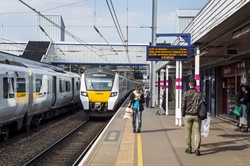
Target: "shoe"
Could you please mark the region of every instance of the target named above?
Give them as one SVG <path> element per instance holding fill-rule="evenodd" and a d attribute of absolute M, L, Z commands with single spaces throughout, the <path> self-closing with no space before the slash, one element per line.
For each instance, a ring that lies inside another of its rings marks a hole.
<path fill-rule="evenodd" d="M 192 154 L 192 150 L 191 149 L 187 149 L 186 148 L 185 153 L 190 154 Z"/>
<path fill-rule="evenodd" d="M 134 128 L 133 133 L 136 133 L 136 130 Z"/>
<path fill-rule="evenodd" d="M 137 133 L 140 133 L 140 130 L 138 130 Z"/>
<path fill-rule="evenodd" d="M 238 126 L 235 130 L 234 128 L 234 131 L 241 131 L 242 126 Z"/>
<path fill-rule="evenodd" d="M 199 150 L 195 150 L 195 154 L 196 156 L 200 156 L 200 151 Z"/>
<path fill-rule="evenodd" d="M 248 127 L 246 127 L 240 132 L 248 132 Z"/>

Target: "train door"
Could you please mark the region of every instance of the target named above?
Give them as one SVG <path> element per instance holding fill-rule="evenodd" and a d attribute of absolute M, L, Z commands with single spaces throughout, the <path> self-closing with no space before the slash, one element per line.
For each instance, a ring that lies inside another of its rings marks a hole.
<path fill-rule="evenodd" d="M 53 76 L 52 81 L 52 101 L 51 106 L 54 106 L 56 101 L 56 76 Z"/>
<path fill-rule="evenodd" d="M 75 95 L 74 91 L 75 93 L 75 79 L 73 77 L 71 83 L 72 81 L 72 96 L 71 101 L 73 101 Z"/>
<path fill-rule="evenodd" d="M 3 96 L 2 105 L 3 109 L 1 113 L 1 120 L 4 121 L 5 121 L 11 118 L 14 114 L 17 108 L 16 102 L 14 94 L 14 77 L 13 77 L 5 76 L 7 77 L 3 77 Z"/>

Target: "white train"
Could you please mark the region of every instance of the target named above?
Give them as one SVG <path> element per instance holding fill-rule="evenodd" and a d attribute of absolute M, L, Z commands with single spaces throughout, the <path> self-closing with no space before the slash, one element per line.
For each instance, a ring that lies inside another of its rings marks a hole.
<path fill-rule="evenodd" d="M 104 68 L 98 67 L 100 68 L 96 68 L 90 69 L 85 71 L 81 78 L 81 90 L 80 88 L 81 93 L 80 97 L 84 110 L 90 117 L 94 117 L 111 116 L 116 112 L 118 107 L 120 106 L 122 101 L 134 90 L 137 85 L 142 85 L 141 83 L 129 80 L 126 78 L 111 70 Z"/>
<path fill-rule="evenodd" d="M 0 135 L 4 140 L 8 139 L 9 133 L 10 131 L 19 130 L 22 128 L 29 130 L 30 126 L 38 126 L 41 120 L 48 119 L 81 105 L 80 98 L 80 75 L 74 73 L 64 72 L 63 71 L 59 72 L 52 69 L 14 62 L 4 61 L 0 61 L 0 100 Z"/>

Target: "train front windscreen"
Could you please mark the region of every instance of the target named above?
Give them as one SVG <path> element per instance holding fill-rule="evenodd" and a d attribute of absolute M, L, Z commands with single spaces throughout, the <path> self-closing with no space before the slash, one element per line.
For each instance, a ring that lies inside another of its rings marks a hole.
<path fill-rule="evenodd" d="M 87 91 L 111 91 L 113 86 L 114 79 L 114 75 L 105 74 L 101 73 L 97 73 L 99 74 L 89 74 L 85 76 L 85 80 L 86 86 Z"/>

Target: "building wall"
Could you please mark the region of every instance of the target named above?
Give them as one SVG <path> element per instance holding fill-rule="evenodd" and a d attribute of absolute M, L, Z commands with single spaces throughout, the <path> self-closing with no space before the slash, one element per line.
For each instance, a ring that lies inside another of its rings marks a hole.
<path fill-rule="evenodd" d="M 193 19 L 195 17 L 187 17 L 183 18 L 179 17 L 178 18 L 176 21 L 176 32 L 178 33 L 182 33 L 183 31 L 187 26 Z"/>
<path fill-rule="evenodd" d="M 65 26 L 63 22 L 62 16 L 60 15 L 45 15 L 45 17 L 46 17 L 50 20 L 62 28 L 60 29 L 42 17 L 41 16 L 37 16 L 37 41 L 51 41 L 51 39 L 55 42 L 64 41 L 65 39 L 64 30 L 65 32 Z M 41 26 L 48 35 L 48 36 L 40 29 L 39 25 Z"/>
<path fill-rule="evenodd" d="M 199 9 L 177 9 L 176 12 L 176 19 L 175 17 L 176 25 L 176 33 L 182 33 L 184 30 L 190 23 L 198 13 L 201 10 Z"/>

